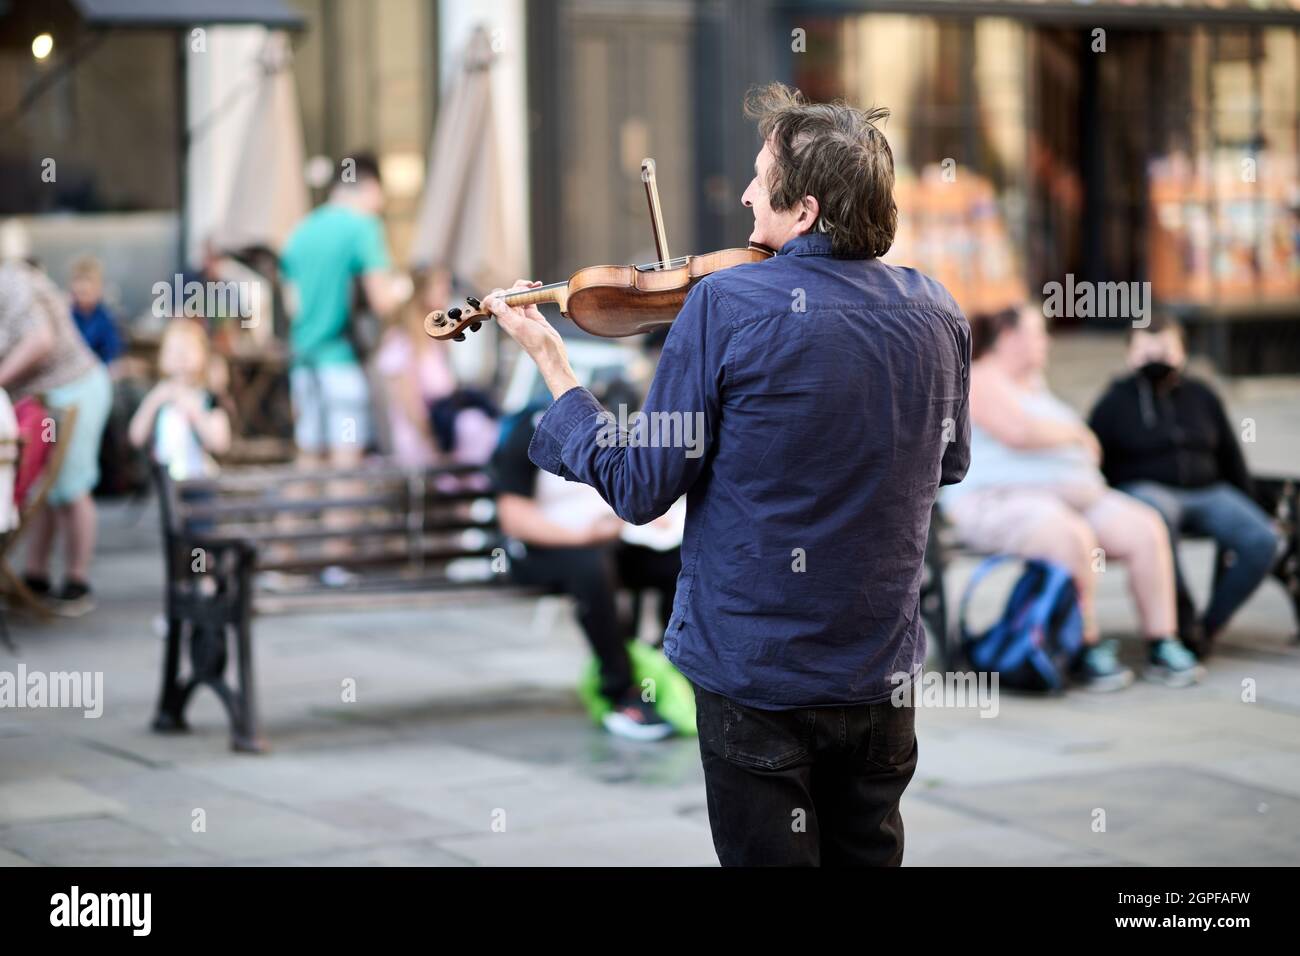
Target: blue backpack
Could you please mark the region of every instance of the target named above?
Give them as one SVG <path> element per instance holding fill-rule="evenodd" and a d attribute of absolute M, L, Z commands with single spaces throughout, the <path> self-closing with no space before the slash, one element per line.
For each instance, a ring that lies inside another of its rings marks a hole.
<path fill-rule="evenodd" d="M 1000 618 L 983 633 L 971 634 L 967 626 L 966 611 L 974 590 L 993 569 L 1005 562 L 1023 560 L 1006 554 L 985 559 L 977 568 L 963 594 L 958 617 L 962 647 L 969 661 L 977 671 L 998 672 L 1000 684 L 1015 689 L 1034 691 L 1058 691 L 1066 686 L 1070 667 L 1083 647 L 1083 626 L 1074 583 L 1069 572 L 1059 565 L 1038 559 L 1025 560 L 1023 572 L 1013 587 Z"/>

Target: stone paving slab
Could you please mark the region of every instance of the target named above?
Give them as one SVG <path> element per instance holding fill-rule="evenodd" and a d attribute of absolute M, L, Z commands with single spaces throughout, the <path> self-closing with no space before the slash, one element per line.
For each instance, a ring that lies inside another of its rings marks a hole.
<path fill-rule="evenodd" d="M 70 780 L 58 777 L 33 777 L 28 779 L 0 784 L 0 826 L 39 821 L 45 821 L 120 813 L 125 809 L 121 804 Z"/>
<path fill-rule="evenodd" d="M 97 724 L 53 711 L 43 711 L 43 719 L 27 723 L 22 734 L 0 738 L 0 784 L 19 783 L 37 778 L 56 778 L 68 773 L 107 774 L 119 772 L 127 762 L 122 756 L 87 745 L 79 736 L 83 733 L 93 733 L 98 727 L 82 727 L 82 723 Z"/>
<path fill-rule="evenodd" d="M 691 806 L 694 800 L 665 801 L 661 794 L 634 787 L 604 785 L 565 771 L 541 770 L 525 779 L 485 782 L 430 791 L 406 791 L 395 793 L 391 798 L 394 802 L 456 822 L 463 834 L 494 833 L 493 828 L 504 824 L 510 832 L 537 831 L 545 832 L 562 826 L 617 822 L 630 823 L 671 814 L 682 806 Z"/>
<path fill-rule="evenodd" d="M 201 848 L 184 846 L 179 838 L 160 838 L 158 834 L 140 829 L 120 819 L 112 817 L 95 817 L 55 822 L 35 822 L 0 828 L 0 847 L 30 862 L 47 866 L 109 866 L 113 865 L 162 866 L 208 865 L 220 862 L 220 857 Z"/>
<path fill-rule="evenodd" d="M 278 753 L 266 758 L 207 760 L 184 764 L 185 771 L 225 788 L 261 799 L 289 804 L 306 793 L 320 799 L 344 799 L 379 790 L 389 793 L 430 793 L 446 788 L 488 781 L 526 779 L 533 769 L 527 765 L 448 745 L 403 743 L 347 753 L 345 760 L 336 752 Z"/>
<path fill-rule="evenodd" d="M 1300 798 L 1262 787 L 1248 785 L 1203 771 L 1175 766 L 1147 766 L 1078 775 L 1062 775 L 1015 783 L 947 790 L 927 797 L 947 805 L 1055 838 L 1078 848 L 1098 851 L 1130 864 L 1170 866 L 1205 864 L 1208 860 L 1217 865 L 1300 865 Z M 1104 811 L 1105 832 L 1093 831 L 1097 810 Z"/>
<path fill-rule="evenodd" d="M 986 819 L 981 816 L 933 802 L 924 790 L 909 790 L 901 804 L 905 833 L 904 866 L 1095 866 L 1116 865 L 1123 862 L 1096 849 L 1080 849 L 1054 837 L 1030 831 L 1014 823 Z"/>
<path fill-rule="evenodd" d="M 1238 753 L 1208 762 L 1208 767 L 1218 774 L 1260 788 L 1285 793 L 1291 797 L 1300 798 L 1300 756 L 1293 752 L 1259 751 L 1247 753 Z"/>
<path fill-rule="evenodd" d="M 239 864 L 244 865 L 269 866 L 390 867 L 442 866 L 456 867 L 471 866 L 471 862 L 440 847 L 435 843 L 427 841 L 405 841 L 388 845 L 370 846 L 353 850 L 330 851 L 296 856 L 275 857 Z"/>
<path fill-rule="evenodd" d="M 251 798 L 205 779 L 175 770 L 160 770 L 148 773 L 125 774 L 92 782 L 99 792 L 110 794 L 124 805 L 118 816 L 138 829 L 156 834 L 163 843 L 191 848 L 223 859 L 246 860 L 362 846 L 372 838 L 359 817 L 357 826 L 343 826 L 309 812 L 312 804 L 297 800 L 284 805 L 259 797 Z M 413 835 L 424 836 L 448 830 L 436 828 Z M 196 811 L 201 811 L 201 829 L 196 830 Z"/>
<path fill-rule="evenodd" d="M 643 821 L 583 823 L 523 831 L 507 827 L 506 831 L 440 841 L 440 846 L 479 865 L 496 866 L 715 866 L 717 861 L 707 823 L 671 817 Z"/>
<path fill-rule="evenodd" d="M 64 711 L 0 713 L 0 865 L 134 864 L 153 865 L 714 865 L 697 740 L 647 745 L 613 740 L 586 719 L 573 690 L 589 654 L 569 608 L 477 599 L 318 613 L 262 614 L 254 621 L 259 704 L 272 751 L 263 757 L 230 753 L 225 715 L 213 694 L 201 689 L 189 716 L 193 733 L 166 737 L 148 731 L 158 691 L 162 568 L 154 509 L 105 504 L 94 579 L 101 607 L 83 619 L 46 624 L 16 619 L 17 659 L 0 648 L 0 668 L 103 671 L 106 709 L 97 721 Z M 1287 597 L 1270 581 L 1243 607 L 1201 687 L 1181 692 L 1139 683 L 1122 693 L 1044 699 L 1004 694 L 994 720 L 970 711 L 924 708 L 918 714 L 921 766 L 904 800 L 908 865 L 1135 865 L 1300 862 L 1300 650 Z M 1117 342 L 1078 337 L 1055 343 L 1053 381 L 1077 407 L 1086 407 L 1118 364 Z M 1300 435 L 1300 379 L 1281 383 L 1231 383 L 1225 394 L 1233 413 L 1257 418 L 1259 435 Z M 1123 659 L 1142 664 L 1123 565 L 1101 576 L 1098 609 L 1106 632 L 1123 637 Z M 1183 554 L 1194 593 L 1206 594 L 1213 560 L 1209 546 L 1191 542 Z M 1293 445 L 1262 439 L 1245 453 L 1257 467 L 1294 467 Z M 947 583 L 954 603 L 975 563 L 961 561 Z M 1091 832 L 1091 810 L 1107 810 L 1107 833 Z M 345 676 L 357 680 L 357 702 L 340 698 Z M 205 809 L 207 832 L 194 833 L 194 808 Z M 506 832 L 493 832 L 494 810 L 505 810 Z M 1242 702 L 1243 681 L 1254 681 L 1255 703 Z"/>

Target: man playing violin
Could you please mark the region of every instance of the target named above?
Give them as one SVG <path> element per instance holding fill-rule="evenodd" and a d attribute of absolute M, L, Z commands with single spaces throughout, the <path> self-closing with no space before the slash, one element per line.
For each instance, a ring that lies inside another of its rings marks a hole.
<path fill-rule="evenodd" d="M 916 768 L 917 752 L 909 684 L 919 678 L 926 651 L 918 600 L 931 510 L 939 486 L 962 480 L 969 460 L 968 384 L 970 327 L 943 286 L 914 270 L 882 263 L 896 231 L 892 153 L 877 125 L 888 112 L 806 102 L 798 92 L 775 84 L 750 94 L 745 108 L 764 141 L 742 201 L 755 217 L 750 241 L 779 250 L 772 258 L 713 273 L 693 287 L 671 328 L 643 411 L 703 416 L 703 454 L 657 442 L 608 441 L 609 414 L 575 379 L 561 338 L 535 307 L 510 308 L 495 289 L 484 305 L 537 364 L 555 400 L 538 424 L 529 455 L 541 469 L 593 486 L 623 519 L 638 525 L 660 516 L 683 493 L 688 504 L 681 573 L 663 650 L 696 689 L 698 729 L 713 840 L 722 865 L 897 865 L 905 843 L 898 803 Z"/>

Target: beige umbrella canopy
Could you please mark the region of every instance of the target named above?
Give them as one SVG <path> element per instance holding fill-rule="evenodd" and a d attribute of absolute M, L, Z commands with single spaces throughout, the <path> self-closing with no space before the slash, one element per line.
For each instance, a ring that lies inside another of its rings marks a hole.
<path fill-rule="evenodd" d="M 281 32 L 269 34 L 259 60 L 261 76 L 254 93 L 253 105 L 239 153 L 229 205 L 215 238 L 221 247 L 232 250 L 260 244 L 278 251 L 293 228 L 310 210 L 309 196 L 304 177 L 304 148 L 300 113 L 287 34 Z"/>
<path fill-rule="evenodd" d="M 430 167 L 411 246 L 410 264 L 413 269 L 447 268 L 458 282 L 478 292 L 508 286 L 526 273 L 527 263 L 522 207 L 510 201 L 504 174 L 504 156 L 497 133 L 491 70 L 496 57 L 485 27 L 476 28 L 462 53 L 459 74 L 442 104 L 430 152 Z"/>

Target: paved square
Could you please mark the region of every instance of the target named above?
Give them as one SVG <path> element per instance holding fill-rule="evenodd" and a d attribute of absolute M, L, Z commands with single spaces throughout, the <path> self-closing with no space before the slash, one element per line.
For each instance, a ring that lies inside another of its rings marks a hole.
<path fill-rule="evenodd" d="M 402 605 L 375 611 L 261 616 L 254 622 L 260 705 L 273 752 L 262 757 L 230 753 L 223 711 L 209 692 L 197 693 L 188 736 L 159 736 L 149 731 L 159 679 L 162 569 L 152 506 L 106 504 L 94 577 L 101 607 L 87 618 L 50 624 L 14 621 L 18 658 L 0 648 L 0 669 L 103 671 L 105 711 L 99 720 L 60 710 L 0 711 L 0 865 L 133 864 L 158 865 L 713 865 L 713 853 L 695 740 L 636 745 L 610 738 L 586 721 L 573 691 L 588 651 L 567 610 L 541 630 L 531 602 Z M 1270 580 L 1241 612 L 1201 687 L 1178 691 L 1140 683 L 1122 693 L 1043 699 L 1003 693 L 992 720 L 972 710 L 925 708 L 917 715 L 921 765 L 904 801 L 908 865 L 1025 865 L 1300 864 L 1300 655 L 1285 594 Z M 1297 467 L 1283 434 L 1300 440 L 1300 383 L 1241 382 L 1225 392 L 1232 412 L 1256 418 L 1260 442 L 1246 452 L 1259 468 Z M 1118 364 L 1118 340 L 1081 338 L 1056 343 L 1052 383 L 1083 408 Z M 1103 627 L 1126 637 L 1122 653 L 1133 664 L 1139 657 L 1124 570 L 1105 572 L 1099 594 Z M 1199 594 L 1207 587 L 1211 554 L 1192 544 L 1185 558 Z M 956 593 L 972 568 L 962 563 L 948 582 Z M 341 686 L 355 680 L 357 702 L 344 703 Z M 1097 810 L 1105 812 L 1105 832 L 1093 832 Z"/>

